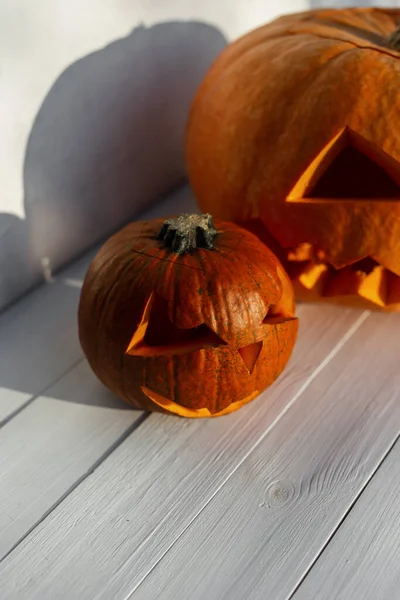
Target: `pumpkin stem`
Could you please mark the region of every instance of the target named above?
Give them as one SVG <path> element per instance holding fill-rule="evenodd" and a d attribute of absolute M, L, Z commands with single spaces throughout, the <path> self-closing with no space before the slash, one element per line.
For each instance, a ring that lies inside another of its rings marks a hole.
<path fill-rule="evenodd" d="M 396 27 L 396 28 L 389 37 L 388 40 L 389 47 L 394 50 L 399 51 L 400 51 L 400 25 Z"/>
<path fill-rule="evenodd" d="M 156 236 L 156 239 L 163 241 L 165 246 L 170 248 L 178 254 L 182 254 L 199 248 L 213 249 L 213 241 L 218 232 L 215 229 L 212 216 L 209 214 L 196 215 L 198 214 L 183 214 L 173 218 L 166 220 Z"/>

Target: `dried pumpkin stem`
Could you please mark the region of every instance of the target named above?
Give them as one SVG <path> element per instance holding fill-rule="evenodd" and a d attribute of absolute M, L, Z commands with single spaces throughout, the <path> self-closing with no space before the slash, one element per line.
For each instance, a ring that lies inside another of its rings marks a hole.
<path fill-rule="evenodd" d="M 400 26 L 399 24 L 388 39 L 388 44 L 391 49 L 398 51 L 400 51 Z"/>
<path fill-rule="evenodd" d="M 174 218 L 166 220 L 160 230 L 156 235 L 156 239 L 163 241 L 165 246 L 170 248 L 179 255 L 199 248 L 212 249 L 214 240 L 218 232 L 215 229 L 212 216 L 209 214 L 196 215 L 198 214 L 183 214 Z"/>

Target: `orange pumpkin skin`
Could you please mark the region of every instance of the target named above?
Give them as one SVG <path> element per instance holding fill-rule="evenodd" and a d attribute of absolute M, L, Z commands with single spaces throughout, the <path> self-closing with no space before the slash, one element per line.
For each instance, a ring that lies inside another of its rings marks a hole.
<path fill-rule="evenodd" d="M 357 8 L 349 9 L 318 10 L 282 17 L 246 35 L 224 49 L 211 68 L 200 87 L 193 103 L 187 127 L 186 154 L 189 177 L 202 211 L 212 210 L 216 217 L 234 221 L 253 230 L 270 245 L 276 243 L 280 258 L 292 279 L 299 298 L 331 301 L 391 311 L 400 309 L 400 53 L 399 32 L 395 33 L 400 21 L 400 10 Z"/>
<path fill-rule="evenodd" d="M 102 247 L 90 265 L 83 284 L 78 313 L 80 343 L 92 369 L 104 384 L 126 402 L 141 409 L 171 413 L 187 417 L 219 416 L 235 410 L 255 397 L 279 376 L 290 357 L 297 335 L 298 321 L 294 314 L 295 309 L 293 288 L 279 261 L 257 237 L 236 225 L 216 221 L 217 232 L 212 249 L 198 248 L 179 255 L 155 237 L 163 225 L 162 218 L 151 221 L 134 222 L 110 238 Z"/>

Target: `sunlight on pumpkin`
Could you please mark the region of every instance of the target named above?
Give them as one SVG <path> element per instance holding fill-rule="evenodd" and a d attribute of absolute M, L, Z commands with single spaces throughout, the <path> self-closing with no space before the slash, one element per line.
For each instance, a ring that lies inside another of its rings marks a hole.
<path fill-rule="evenodd" d="M 277 272 L 282 288 L 281 296 L 278 302 L 270 306 L 267 316 L 263 323 L 270 321 L 270 318 L 275 316 L 291 318 L 295 311 L 295 297 L 291 292 L 292 288 L 292 284 L 288 275 L 278 264 L 277 268 Z"/>
<path fill-rule="evenodd" d="M 173 401 L 168 399 L 144 386 L 141 386 L 142 391 L 157 405 L 169 412 L 182 417 L 195 418 L 205 417 L 206 418 L 223 416 L 235 411 L 245 404 L 251 401 L 260 394 L 259 390 L 254 391 L 253 393 L 241 400 L 231 404 L 220 412 L 213 413 L 206 408 L 190 409 L 178 404 Z"/>

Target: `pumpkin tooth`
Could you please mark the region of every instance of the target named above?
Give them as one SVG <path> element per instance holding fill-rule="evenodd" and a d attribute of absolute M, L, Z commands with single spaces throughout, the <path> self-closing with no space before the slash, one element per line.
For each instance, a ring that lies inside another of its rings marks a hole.
<path fill-rule="evenodd" d="M 287 258 L 289 261 L 298 262 L 303 262 L 311 260 L 314 257 L 315 253 L 313 245 L 307 242 L 303 242 L 305 243 L 300 244 L 296 247 L 288 251 Z"/>
<path fill-rule="evenodd" d="M 327 281 L 329 268 L 326 264 L 322 263 L 318 263 L 316 264 L 310 261 L 303 267 L 302 273 L 298 277 L 299 282 L 308 290 L 318 290 L 321 294 L 325 286 Z"/>
<path fill-rule="evenodd" d="M 359 296 L 375 303 L 376 305 L 384 307 L 388 304 L 388 289 L 387 270 L 380 265 L 374 268 L 362 281 L 358 292 Z"/>

